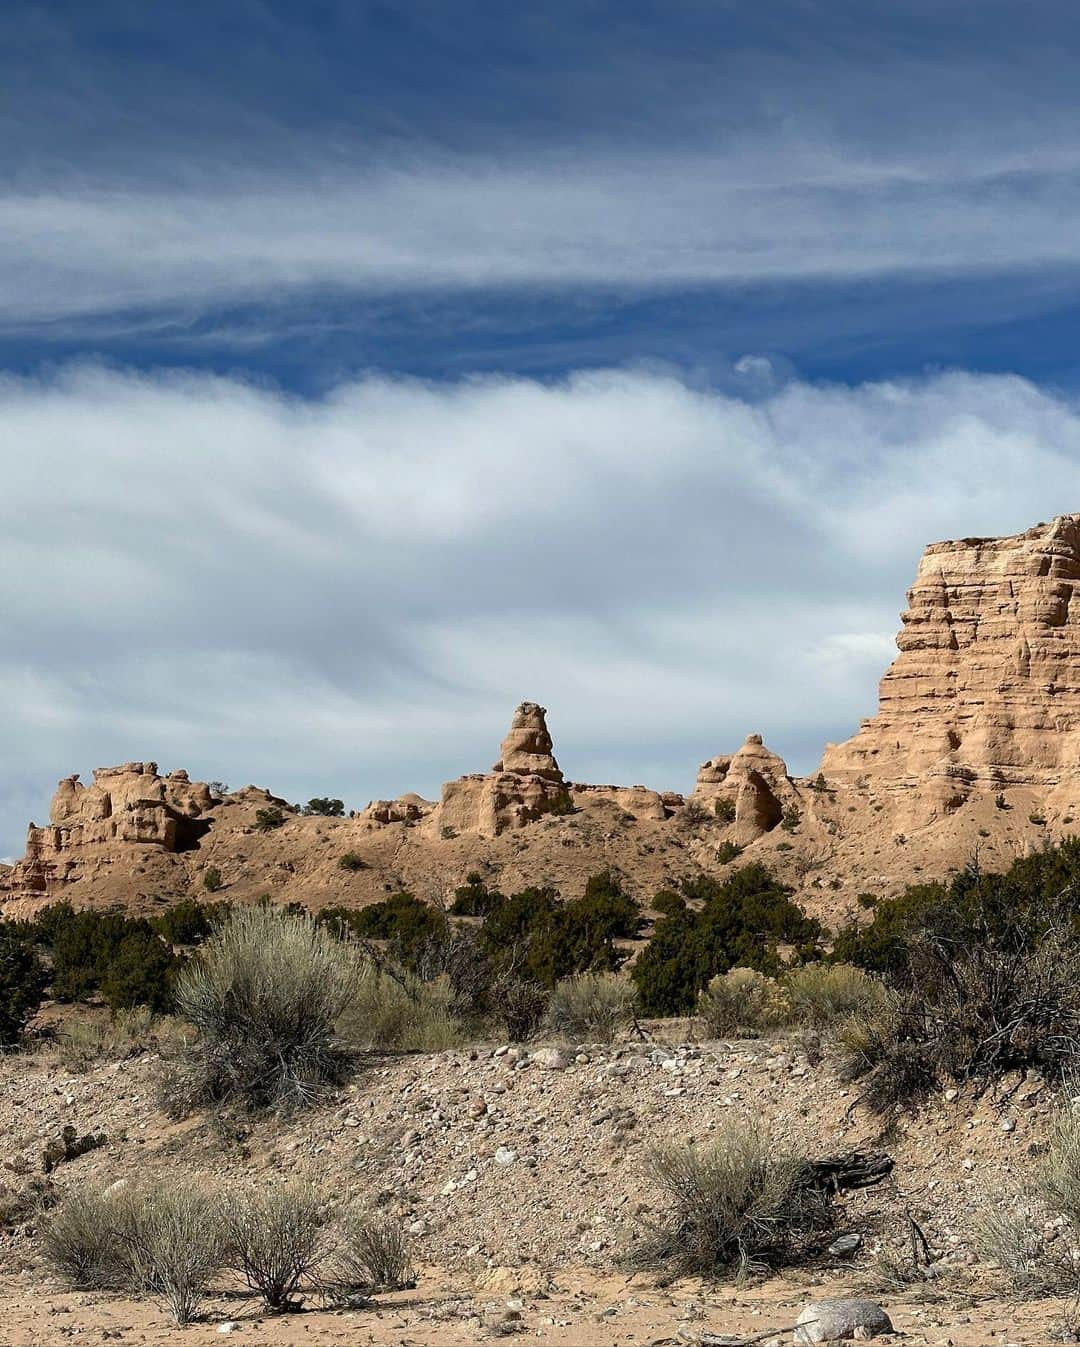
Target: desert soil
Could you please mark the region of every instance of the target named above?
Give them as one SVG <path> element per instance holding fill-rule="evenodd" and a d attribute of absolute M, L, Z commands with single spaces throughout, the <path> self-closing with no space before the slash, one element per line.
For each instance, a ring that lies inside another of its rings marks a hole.
<path fill-rule="evenodd" d="M 76 1339 L 141 1343 L 292 1343 L 456 1344 L 513 1335 L 564 1345 L 701 1341 L 701 1333 L 761 1334 L 790 1327 L 807 1299 L 866 1291 L 886 1306 L 908 1343 L 1045 1343 L 1067 1310 L 1058 1302 L 1010 1304 L 995 1270 L 980 1263 L 971 1246 L 971 1227 L 988 1204 L 1016 1200 L 1047 1126 L 1051 1092 L 1036 1078 L 1012 1078 L 985 1094 L 943 1095 L 883 1136 L 881 1124 L 805 1039 L 728 1043 L 633 1042 L 605 1048 L 572 1044 L 570 1054 L 515 1055 L 494 1045 L 437 1054 L 374 1059 L 339 1097 L 297 1118 L 226 1124 L 204 1117 L 171 1122 L 155 1103 L 160 1059 L 153 1053 L 73 1072 L 49 1048 L 0 1060 L 0 1194 L 41 1178 L 41 1151 L 68 1124 L 107 1137 L 105 1145 L 60 1167 L 51 1178 L 59 1189 L 78 1183 L 148 1182 L 184 1171 L 222 1182 L 272 1182 L 291 1174 L 310 1174 L 334 1204 L 363 1199 L 400 1216 L 410 1228 L 419 1274 L 417 1289 L 379 1297 L 369 1309 L 333 1310 L 310 1297 L 303 1313 L 271 1319 L 238 1295 L 213 1299 L 205 1323 L 178 1330 L 157 1303 L 63 1290 L 42 1264 L 31 1218 L 0 1237 L 0 1345 L 44 1347 Z M 658 1199 L 645 1162 L 651 1145 L 672 1139 L 704 1139 L 732 1117 L 769 1128 L 776 1141 L 821 1156 L 855 1149 L 888 1150 L 897 1163 L 888 1181 L 844 1200 L 838 1230 L 861 1232 L 865 1245 L 856 1256 L 734 1287 L 681 1282 L 662 1288 L 654 1277 L 620 1271 L 620 1258 Z M 876 1254 L 903 1248 L 909 1211 L 925 1231 L 943 1273 L 936 1282 L 898 1292 L 873 1281 Z"/>

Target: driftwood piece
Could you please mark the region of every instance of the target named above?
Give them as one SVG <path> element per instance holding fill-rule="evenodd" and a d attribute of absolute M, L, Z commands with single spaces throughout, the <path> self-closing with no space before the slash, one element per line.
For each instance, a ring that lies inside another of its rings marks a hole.
<path fill-rule="evenodd" d="M 826 1193 L 833 1194 L 872 1186 L 884 1180 L 894 1168 L 894 1160 L 885 1152 L 870 1153 L 855 1151 L 841 1156 L 804 1162 L 803 1181 L 806 1187 Z"/>

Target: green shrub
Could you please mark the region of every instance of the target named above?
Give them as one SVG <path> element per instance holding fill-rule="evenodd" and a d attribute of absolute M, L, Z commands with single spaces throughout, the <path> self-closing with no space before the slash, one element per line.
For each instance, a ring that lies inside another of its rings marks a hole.
<path fill-rule="evenodd" d="M 726 840 L 717 847 L 716 854 L 717 861 L 721 864 L 727 864 L 737 859 L 742 853 L 744 849 L 742 846 L 729 840 Z"/>
<path fill-rule="evenodd" d="M 286 821 L 284 811 L 279 806 L 269 806 L 256 810 L 255 818 L 255 828 L 261 832 L 268 832 L 280 828 Z"/>
<path fill-rule="evenodd" d="M 741 1033 L 757 1034 L 787 1023 L 791 1017 L 791 1008 L 783 991 L 776 980 L 752 969 L 736 967 L 711 979 L 700 995 L 697 1011 L 711 1036 L 721 1038 Z"/>
<path fill-rule="evenodd" d="M 708 1145 L 674 1144 L 653 1151 L 649 1169 L 667 1204 L 667 1211 L 647 1224 L 643 1238 L 629 1258 L 635 1267 L 656 1268 L 677 1276 L 708 1277 L 740 1277 L 749 1272 L 778 1268 L 800 1259 L 815 1248 L 832 1223 L 830 1204 L 820 1191 L 805 1182 L 805 1159 L 784 1151 L 770 1136 L 747 1119 L 728 1118 Z"/>
<path fill-rule="evenodd" d="M 25 936 L 10 929 L 6 922 L 0 925 L 0 1045 L 7 1046 L 16 1043 L 43 1000 L 48 975 L 37 949 Z"/>
<path fill-rule="evenodd" d="M 220 870 L 216 867 L 211 866 L 206 869 L 203 876 L 203 886 L 209 893 L 214 893 L 220 890 L 223 886 L 223 879 Z"/>
<path fill-rule="evenodd" d="M 548 1027 L 555 1033 L 578 1041 L 593 1040 L 611 1043 L 619 1032 L 633 1022 L 636 999 L 634 985 L 623 977 L 611 974 L 584 973 L 573 976 L 558 983 L 551 994 L 547 1010 Z"/>
<path fill-rule="evenodd" d="M 347 913 L 346 919 L 350 932 L 357 937 L 392 942 L 399 959 L 408 964 L 429 941 L 440 933 L 445 924 L 445 917 L 438 909 L 406 892 L 399 892 L 384 900 Z"/>
<path fill-rule="evenodd" d="M 307 804 L 303 809 L 304 814 L 310 816 L 333 817 L 343 817 L 345 812 L 343 800 L 324 797 L 317 797 L 309 800 Z"/>
<path fill-rule="evenodd" d="M 113 1009 L 129 1008 L 142 1003 L 159 1012 L 171 1009 L 173 984 L 180 962 L 147 919 L 129 918 L 119 911 L 73 910 L 66 904 L 60 904 L 42 914 L 45 920 L 38 923 L 42 939 L 52 947 L 52 990 L 55 998 L 62 1001 L 84 1000 L 99 990 Z"/>
<path fill-rule="evenodd" d="M 714 814 L 721 821 L 725 823 L 731 823 L 735 821 L 736 813 L 736 804 L 734 800 L 729 797 L 719 797 L 714 804 Z"/>
<path fill-rule="evenodd" d="M 307 915 L 259 906 L 232 910 L 176 981 L 176 1006 L 191 1022 L 199 1035 L 164 1082 L 164 1100 L 176 1114 L 200 1103 L 231 1100 L 253 1108 L 309 1105 L 346 1076 L 353 1054 L 335 1038 L 334 1026 L 356 996 L 360 969 L 354 951 Z"/>
<path fill-rule="evenodd" d="M 175 981 L 180 965 L 174 953 L 146 923 L 139 925 L 132 923 L 133 928 L 121 939 L 112 956 L 104 966 L 100 981 L 101 992 L 108 1006 L 115 1011 L 144 1006 L 153 1012 L 162 1013 L 172 1010 Z"/>
<path fill-rule="evenodd" d="M 565 902 L 553 888 L 529 888 L 493 904 L 484 919 L 481 938 L 489 950 L 496 954 L 515 949 L 523 951 L 522 973 L 527 979 L 550 989 L 561 979 L 584 971 L 615 972 L 625 957 L 614 941 L 633 937 L 642 923 L 640 906 L 623 890 L 618 880 L 608 871 L 591 878 L 581 899 Z"/>
<path fill-rule="evenodd" d="M 367 864 L 360 855 L 352 851 L 348 851 L 339 858 L 338 864 L 341 869 L 351 872 L 356 872 L 367 868 Z"/>
<path fill-rule="evenodd" d="M 655 911 L 662 916 L 674 916 L 687 912 L 687 906 L 686 899 L 679 894 L 665 890 L 657 893 L 653 900 L 652 906 Z"/>
<path fill-rule="evenodd" d="M 153 928 L 170 946 L 193 946 L 201 943 L 211 932 L 214 920 L 223 916 L 228 909 L 224 903 L 206 905 L 194 899 L 183 899 L 173 904 L 150 922 Z"/>
<path fill-rule="evenodd" d="M 454 899 L 449 909 L 450 915 L 484 918 L 505 901 L 504 895 L 488 887 L 479 873 L 474 872 L 467 875 L 465 885 L 456 888 Z"/>
<path fill-rule="evenodd" d="M 791 890 L 780 884 L 763 865 L 755 863 L 742 867 L 722 882 L 708 875 L 682 883 L 683 897 L 701 904 L 700 910 L 675 911 L 657 921 L 652 937 L 637 959 L 632 972 L 643 1013 L 650 1015 L 692 1015 L 700 992 L 712 977 L 738 965 L 774 975 L 781 968 L 777 945 L 787 943 L 808 954 L 814 951 L 822 930 L 816 921 L 807 917 L 789 897 Z"/>
<path fill-rule="evenodd" d="M 300 1286 L 314 1275 L 327 1253 L 324 1216 L 315 1190 L 305 1182 L 292 1181 L 283 1185 L 246 1188 L 229 1193 L 222 1209 L 227 1266 L 239 1274 L 247 1288 L 261 1297 L 267 1310 L 279 1312 L 289 1309 Z"/>
<path fill-rule="evenodd" d="M 872 1014 L 885 997 L 885 989 L 882 983 L 869 977 L 862 969 L 843 964 L 814 963 L 790 970 L 782 978 L 783 991 L 795 1020 L 810 1027 L 821 1028 L 851 1016 Z"/>

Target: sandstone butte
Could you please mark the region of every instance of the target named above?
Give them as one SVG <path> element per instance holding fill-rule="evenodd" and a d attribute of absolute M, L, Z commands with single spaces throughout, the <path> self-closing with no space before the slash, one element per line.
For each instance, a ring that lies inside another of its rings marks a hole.
<path fill-rule="evenodd" d="M 58 784 L 47 826 L 30 825 L 24 859 L 0 870 L 0 906 L 7 915 L 25 915 L 61 897 L 79 905 L 118 903 L 144 912 L 184 896 L 203 896 L 207 869 L 220 872 L 223 898 L 362 904 L 403 888 L 442 900 L 473 871 L 507 891 L 530 884 L 552 884 L 569 896 L 580 892 L 588 875 L 610 867 L 642 901 L 682 877 L 761 859 L 792 885 L 806 909 L 835 921 L 857 911 L 859 893 L 886 894 L 920 878 L 936 878 L 976 857 L 988 868 L 1080 827 L 1080 599 L 1080 515 L 1066 515 L 1012 537 L 932 543 L 922 556 L 897 639 L 899 654 L 881 681 L 879 710 L 845 743 L 827 746 L 818 772 L 797 780 L 755 733 L 735 752 L 705 761 L 689 797 L 636 786 L 585 785 L 566 780 L 556 760 L 544 708 L 529 701 L 518 706 L 493 768 L 448 782 L 436 802 L 414 795 L 374 802 L 344 820 L 304 816 L 267 791 L 251 787 L 219 797 L 181 770 L 162 776 L 152 761 L 96 770 L 88 787 L 74 775 Z M 268 832 L 257 827 L 257 812 L 280 809 L 285 822 Z M 346 852 L 359 860 L 348 870 L 339 863 Z"/>

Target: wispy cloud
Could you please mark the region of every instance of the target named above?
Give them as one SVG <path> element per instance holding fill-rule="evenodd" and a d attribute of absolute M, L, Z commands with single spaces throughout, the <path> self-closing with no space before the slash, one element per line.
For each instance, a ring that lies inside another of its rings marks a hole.
<path fill-rule="evenodd" d="M 948 165 L 833 164 L 766 147 L 748 160 L 738 152 L 592 160 L 551 156 L 534 165 L 458 161 L 250 179 L 222 189 L 67 187 L 0 195 L 0 326 L 146 308 L 192 314 L 212 305 L 310 295 L 322 290 L 370 295 L 499 287 L 664 286 L 1008 271 L 1080 264 L 1080 243 L 1060 222 L 1080 210 L 1080 188 L 1071 151 L 1064 161 L 1013 171 L 1008 159 L 960 173 Z"/>

